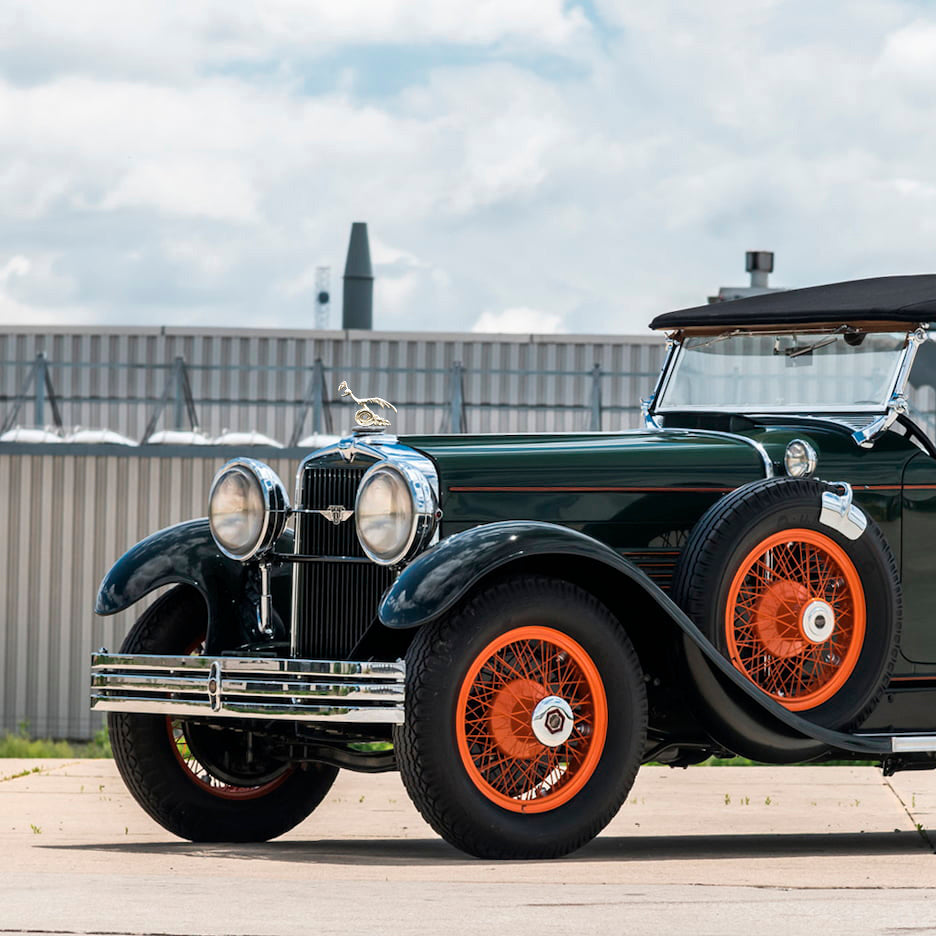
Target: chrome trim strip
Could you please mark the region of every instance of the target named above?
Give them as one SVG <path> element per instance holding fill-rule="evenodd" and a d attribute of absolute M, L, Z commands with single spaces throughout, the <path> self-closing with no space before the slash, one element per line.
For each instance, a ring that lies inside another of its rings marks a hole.
<path fill-rule="evenodd" d="M 728 439 L 747 444 L 756 451 L 762 462 L 766 478 L 774 478 L 775 471 L 774 464 L 766 449 L 760 442 L 743 435 L 715 430 L 699 429 L 693 429 L 678 427 L 669 428 L 664 427 L 658 430 L 665 435 L 677 434 Z"/>
<path fill-rule="evenodd" d="M 91 654 L 92 672 L 109 670 L 118 667 L 123 670 L 209 670 L 213 662 L 220 661 L 225 673 L 245 673 L 282 674 L 385 679 L 402 683 L 405 679 L 405 662 L 401 660 L 392 662 L 382 661 L 334 661 L 269 658 L 188 656 L 110 653 L 100 651 Z"/>
<path fill-rule="evenodd" d="M 367 707 L 312 705 L 282 705 L 263 703 L 222 702 L 220 710 L 213 710 L 209 702 L 182 701 L 140 697 L 102 696 L 91 694 L 91 709 L 97 711 L 107 711 L 140 714 L 157 714 L 184 717 L 239 718 L 296 721 L 327 721 L 333 723 L 372 724 L 404 724 L 404 713 L 402 708 L 392 707 Z"/>
<path fill-rule="evenodd" d="M 904 736 L 891 736 L 891 745 L 894 753 L 927 752 L 936 752 L 936 735 L 904 735 Z"/>
<path fill-rule="evenodd" d="M 164 677 L 141 674 L 126 674 L 118 672 L 92 674 L 91 688 L 116 692 L 181 693 L 201 693 L 207 691 L 209 699 L 226 699 L 231 696 L 265 696 L 288 695 L 293 701 L 297 698 L 335 698 L 345 700 L 359 700 L 382 701 L 389 699 L 403 699 L 404 689 L 402 684 L 387 685 L 376 683 L 370 685 L 329 683 L 280 682 L 223 678 L 217 681 L 213 690 L 210 675 L 208 679 Z"/>
<path fill-rule="evenodd" d="M 405 662 L 341 661 L 97 653 L 92 654 L 91 679 L 91 708 L 96 710 L 175 715 L 205 715 L 219 717 L 385 724 L 404 723 Z"/>
<path fill-rule="evenodd" d="M 936 734 L 917 734 L 891 735 L 883 733 L 856 733 L 855 737 L 877 740 L 890 740 L 891 753 L 921 753 L 936 752 Z"/>
<path fill-rule="evenodd" d="M 881 413 L 887 404 L 854 405 L 846 409 L 840 405 L 809 405 L 809 413 L 804 413 L 805 406 L 777 405 L 766 411 L 761 404 L 750 410 L 741 405 L 733 406 L 719 406 L 704 404 L 689 404 L 656 410 L 658 414 L 695 412 L 704 413 L 728 413 L 748 416 L 767 415 L 802 415 L 806 417 L 814 413 L 826 413 L 830 414 L 841 413 L 873 415 Z"/>

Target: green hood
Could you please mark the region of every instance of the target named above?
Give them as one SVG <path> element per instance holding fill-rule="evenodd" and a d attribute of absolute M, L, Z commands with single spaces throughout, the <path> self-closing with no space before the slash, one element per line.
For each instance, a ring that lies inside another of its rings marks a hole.
<path fill-rule="evenodd" d="M 512 519 L 532 519 L 568 525 L 618 546 L 646 547 L 663 534 L 688 529 L 714 500 L 733 488 L 766 476 L 763 458 L 744 437 L 683 430 L 575 434 L 420 436 L 400 440 L 430 456 L 439 467 L 441 504 L 444 512 L 443 535 L 481 523 Z"/>

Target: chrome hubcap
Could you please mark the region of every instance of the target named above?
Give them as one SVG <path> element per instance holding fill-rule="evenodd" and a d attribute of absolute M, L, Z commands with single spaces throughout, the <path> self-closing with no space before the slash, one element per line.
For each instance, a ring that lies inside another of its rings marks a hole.
<path fill-rule="evenodd" d="M 833 609 L 827 602 L 820 599 L 813 599 L 807 603 L 802 612 L 801 628 L 805 637 L 813 643 L 822 643 L 829 639 L 834 631 L 835 625 L 835 615 Z"/>
<path fill-rule="evenodd" d="M 574 725 L 574 717 L 570 706 L 563 698 L 556 696 L 547 696 L 538 703 L 534 709 L 531 721 L 533 733 L 542 744 L 551 747 L 555 747 L 567 741 L 572 732 Z"/>

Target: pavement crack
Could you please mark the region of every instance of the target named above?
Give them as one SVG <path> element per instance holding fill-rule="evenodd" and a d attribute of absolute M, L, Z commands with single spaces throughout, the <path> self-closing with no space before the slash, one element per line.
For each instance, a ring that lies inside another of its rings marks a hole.
<path fill-rule="evenodd" d="M 901 805 L 914 827 L 930 850 L 936 855 L 936 846 L 928 831 L 921 823 L 917 822 L 910 808 L 888 779 L 884 778 L 883 782 L 895 797 Z"/>
<path fill-rule="evenodd" d="M 24 934 L 24 936 L 190 936 L 190 934 L 177 932 L 171 933 L 134 930 L 125 930 L 115 931 L 95 929 L 64 930 L 44 928 L 36 929 L 20 928 L 0 928 L 0 934 Z"/>

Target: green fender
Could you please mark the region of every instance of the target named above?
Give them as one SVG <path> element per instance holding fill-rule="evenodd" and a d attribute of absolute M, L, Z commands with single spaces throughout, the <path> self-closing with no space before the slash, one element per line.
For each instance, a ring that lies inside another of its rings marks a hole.
<path fill-rule="evenodd" d="M 100 615 L 111 615 L 127 609 L 155 589 L 172 584 L 182 584 L 196 588 L 205 600 L 208 617 L 207 651 L 211 652 L 241 645 L 256 640 L 257 597 L 259 592 L 259 575 L 255 564 L 242 563 L 224 556 L 218 549 L 211 534 L 207 517 L 173 525 L 150 535 L 129 549 L 104 576 L 98 591 L 94 611 Z M 288 620 L 289 596 L 289 566 L 274 566 L 271 583 L 275 610 L 283 622 Z M 285 534 L 277 545 L 286 551 L 292 551 L 292 532 Z M 276 637 L 285 638 L 285 628 Z"/>
<path fill-rule="evenodd" d="M 407 566 L 384 596 L 379 607 L 379 620 L 390 629 L 421 627 L 451 610 L 486 577 L 514 562 L 540 557 L 585 559 L 594 563 L 598 575 L 617 576 L 622 587 L 640 587 L 684 635 L 687 669 L 702 704 L 706 706 L 736 750 L 745 749 L 777 758 L 785 750 L 791 760 L 802 760 L 821 755 L 827 747 L 876 754 L 887 754 L 890 746 L 886 740 L 856 736 L 816 725 L 781 706 L 737 671 L 674 601 L 637 567 L 603 543 L 567 527 L 537 521 L 510 521 L 481 525 L 445 538 Z"/>

